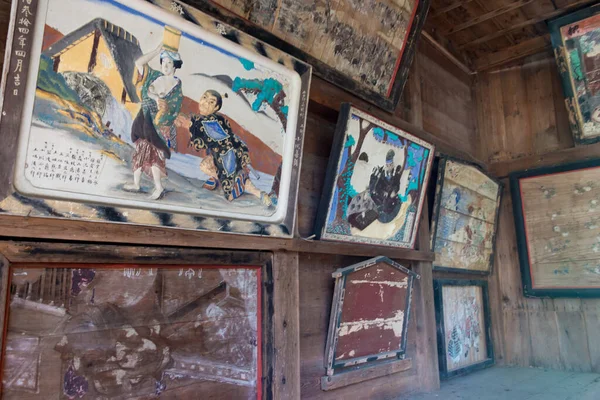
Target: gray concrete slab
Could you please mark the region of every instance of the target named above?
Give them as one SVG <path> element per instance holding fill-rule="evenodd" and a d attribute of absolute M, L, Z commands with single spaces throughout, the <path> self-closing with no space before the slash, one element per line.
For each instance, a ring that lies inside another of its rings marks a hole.
<path fill-rule="evenodd" d="M 443 382 L 440 390 L 432 393 L 409 395 L 399 397 L 398 400 L 550 400 L 600 400 L 600 374 L 557 371 L 533 368 L 499 367 L 494 367 Z"/>

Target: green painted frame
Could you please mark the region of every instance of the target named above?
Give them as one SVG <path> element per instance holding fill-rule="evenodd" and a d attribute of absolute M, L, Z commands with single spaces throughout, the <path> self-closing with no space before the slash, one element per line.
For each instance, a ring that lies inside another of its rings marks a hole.
<path fill-rule="evenodd" d="M 504 184 L 500 181 L 490 176 L 484 171 L 482 167 L 477 164 L 446 155 L 440 155 L 437 170 L 437 178 L 435 192 L 435 198 L 433 206 L 433 213 L 431 219 L 431 249 L 435 254 L 435 244 L 437 237 L 438 221 L 441 205 L 441 194 L 444 188 L 446 165 L 447 161 L 451 161 L 475 168 L 485 175 L 499 186 L 497 200 L 497 210 L 494 223 L 494 236 L 492 240 L 492 251 L 489 262 L 489 269 L 486 271 L 481 271 L 449 267 L 436 264 L 436 261 L 433 262 L 433 270 L 437 271 L 478 275 L 489 275 L 492 273 L 496 248 L 497 233 L 500 209 Z"/>
<path fill-rule="evenodd" d="M 437 279 L 434 279 L 434 302 L 436 314 L 437 340 L 439 368 L 441 381 L 470 373 L 474 371 L 486 368 L 492 366 L 495 362 L 495 358 L 492 338 L 491 333 L 491 316 L 488 289 L 488 282 L 484 280 Z M 444 313 L 442 291 L 442 286 L 478 286 L 482 288 L 482 295 L 484 318 L 487 359 L 478 363 L 452 371 L 448 371 L 446 359 L 446 346 L 443 313 Z"/>
<path fill-rule="evenodd" d="M 517 244 L 524 295 L 527 297 L 564 297 L 587 298 L 600 297 L 600 287 L 591 289 L 582 289 L 578 288 L 570 289 L 535 289 L 533 285 L 525 225 L 525 218 L 523 208 L 522 197 L 520 187 L 520 180 L 523 178 L 547 175 L 587 168 L 595 168 L 600 167 L 600 159 L 594 159 L 557 166 L 545 167 L 529 170 L 515 172 L 510 174 L 510 185 L 517 240 Z"/>
<path fill-rule="evenodd" d="M 583 123 L 578 116 L 577 107 L 577 100 L 571 80 L 571 75 L 567 63 L 565 51 L 560 31 L 561 26 L 562 27 L 595 15 L 600 14 L 600 4 L 595 4 L 558 18 L 548 21 L 548 26 L 550 33 L 553 48 L 560 75 L 565 98 L 565 104 L 568 112 L 571 129 L 575 143 L 580 145 L 585 144 L 591 144 L 600 141 L 600 134 L 593 137 L 587 138 L 582 138 L 582 127 Z"/>

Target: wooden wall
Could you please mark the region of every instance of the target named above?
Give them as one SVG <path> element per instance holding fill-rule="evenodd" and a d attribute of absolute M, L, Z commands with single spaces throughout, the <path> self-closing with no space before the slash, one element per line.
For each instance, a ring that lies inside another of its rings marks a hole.
<path fill-rule="evenodd" d="M 539 367 L 563 370 L 600 372 L 600 343 L 598 332 L 600 325 L 600 299 L 536 299 L 523 297 L 511 197 L 507 177 L 510 172 L 541 166 L 556 165 L 592 157 L 600 157 L 600 146 L 596 145 L 574 147 L 569 126 L 557 69 L 551 53 L 542 53 L 525 59 L 517 64 L 496 71 L 478 75 L 476 83 L 478 114 L 479 156 L 488 162 L 488 167 L 492 174 L 502 178 L 506 185 L 500 215 L 496 258 L 490 287 L 492 304 L 494 343 L 498 364 Z"/>

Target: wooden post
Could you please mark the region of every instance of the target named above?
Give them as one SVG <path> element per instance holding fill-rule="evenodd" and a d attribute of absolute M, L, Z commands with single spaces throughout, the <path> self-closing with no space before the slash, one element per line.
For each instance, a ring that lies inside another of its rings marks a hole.
<path fill-rule="evenodd" d="M 299 325 L 299 257 L 297 252 L 290 252 L 280 251 L 274 253 L 273 266 L 273 296 L 274 312 L 273 317 L 274 351 L 273 374 L 273 395 L 275 399 L 300 399 L 300 348 Z"/>
<path fill-rule="evenodd" d="M 413 295 L 415 310 L 415 316 L 417 332 L 417 353 L 415 359 L 419 382 L 419 386 L 422 391 L 431 391 L 439 389 L 440 385 L 437 345 L 432 272 L 432 262 L 428 261 L 414 263 L 413 270 L 421 276 L 420 280 L 415 281 L 415 286 Z M 418 245 L 421 250 L 430 250 L 429 218 L 427 207 L 424 207 L 422 212 L 418 236 Z M 424 204 L 428 204 L 426 199 Z"/>

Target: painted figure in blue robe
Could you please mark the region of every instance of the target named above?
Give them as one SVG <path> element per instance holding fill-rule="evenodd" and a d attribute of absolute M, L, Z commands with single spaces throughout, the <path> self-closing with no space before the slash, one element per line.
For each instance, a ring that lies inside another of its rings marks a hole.
<path fill-rule="evenodd" d="M 214 90 L 208 90 L 201 97 L 198 104 L 198 113 L 190 117 L 180 116 L 178 120 L 179 125 L 189 127 L 191 146 L 198 151 L 206 149 L 207 155 L 200 164 L 200 170 L 209 176 L 202 186 L 209 190 L 217 190 L 220 186 L 227 201 L 232 201 L 238 198 L 244 193 L 248 193 L 258 197 L 265 206 L 272 206 L 272 201 L 266 193 L 258 189 L 252 182 L 249 175 L 253 172 L 248 146 L 233 132 L 229 121 L 217 112 L 221 109 L 223 102 L 222 96 Z"/>

